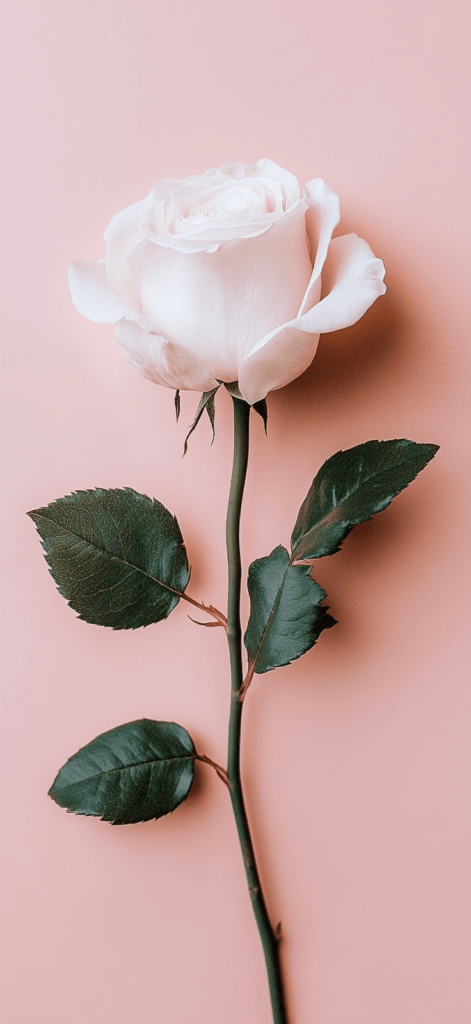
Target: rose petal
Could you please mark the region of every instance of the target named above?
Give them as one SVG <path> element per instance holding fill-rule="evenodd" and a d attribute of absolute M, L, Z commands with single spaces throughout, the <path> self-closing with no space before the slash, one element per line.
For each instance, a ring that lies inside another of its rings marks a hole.
<path fill-rule="evenodd" d="M 105 232 L 106 252 L 106 266 L 107 276 L 112 286 L 121 294 L 126 293 L 126 279 L 123 270 L 126 259 L 133 250 L 142 240 L 141 226 L 148 218 L 148 208 L 149 198 L 136 203 L 126 208 L 113 217 Z"/>
<path fill-rule="evenodd" d="M 124 316 L 135 315 L 135 311 L 131 305 L 122 300 L 112 287 L 106 276 L 105 259 L 97 262 L 79 261 L 72 261 L 69 270 L 68 281 L 72 300 L 78 312 L 94 322 L 101 323 L 114 323 Z"/>
<path fill-rule="evenodd" d="M 382 261 L 375 256 L 366 242 L 353 233 L 335 239 L 331 242 L 325 266 L 323 289 L 330 292 L 308 312 L 287 323 L 260 340 L 244 361 L 239 376 L 239 386 L 246 401 L 251 404 L 264 398 L 268 392 L 284 386 L 303 372 L 309 365 L 315 353 L 320 334 L 350 326 L 360 319 L 377 297 L 386 291 L 383 279 L 385 271 Z"/>
<path fill-rule="evenodd" d="M 170 388 L 205 392 L 217 387 L 218 383 L 195 355 L 170 339 L 141 327 L 135 320 L 122 319 L 115 326 L 115 337 L 123 352 L 137 371 L 151 381 Z"/>
<path fill-rule="evenodd" d="M 340 218 L 340 205 L 338 197 L 321 178 L 312 180 L 305 184 L 306 198 L 309 204 L 309 208 L 306 214 L 306 226 L 313 263 L 313 271 L 299 311 L 298 316 L 312 308 L 320 300 L 320 278 L 327 254 L 333 231 L 339 222 Z"/>
<path fill-rule="evenodd" d="M 207 228 L 196 230 L 193 235 L 175 234 L 162 234 L 156 235 L 149 223 L 142 224 L 142 232 L 149 240 L 157 243 L 160 247 L 174 250 L 186 254 L 203 253 L 214 254 L 228 242 L 255 238 L 264 234 L 282 219 L 278 214 L 265 213 L 259 215 L 254 219 L 236 223 L 225 222 L 221 224 L 213 220 Z M 302 199 L 290 209 L 292 210 L 305 203 Z"/>
<path fill-rule="evenodd" d="M 322 279 L 322 290 L 325 295 L 313 308 L 293 321 L 293 326 L 300 330 L 312 333 L 323 333 L 335 331 L 352 325 L 358 321 L 377 298 L 387 291 L 383 281 L 385 270 L 382 260 L 375 257 L 369 245 L 355 234 L 348 234 L 333 239 L 330 245 Z"/>
<path fill-rule="evenodd" d="M 147 239 L 163 247 L 186 253 L 215 253 L 226 242 L 237 239 L 254 238 L 265 232 L 286 213 L 303 201 L 302 191 L 295 176 L 272 161 L 264 159 L 253 165 L 240 163 L 228 164 L 216 169 L 211 169 L 201 176 L 191 176 L 179 181 L 168 179 L 155 185 L 148 198 L 147 209 L 140 226 L 140 240 Z M 218 218 L 194 216 L 205 200 L 231 191 L 242 199 L 245 189 L 249 190 L 247 208 L 225 213 Z M 114 268 L 108 267 L 109 278 L 114 281 Z M 254 199 L 256 193 L 260 201 L 260 209 Z"/>
<path fill-rule="evenodd" d="M 319 335 L 307 334 L 288 325 L 273 334 L 268 342 L 253 355 L 248 357 L 242 365 L 239 375 L 239 387 L 244 400 L 252 405 L 264 398 L 270 391 L 279 389 L 295 379 L 306 370 L 314 357 L 319 339 Z"/>
<path fill-rule="evenodd" d="M 242 361 L 258 339 L 263 338 L 296 315 L 311 272 L 311 266 L 305 230 L 304 200 L 258 238 L 229 243 L 213 254 L 201 253 L 186 254 L 148 242 L 142 243 L 127 260 L 127 271 L 136 306 L 154 329 L 195 354 L 216 379 L 230 382 L 237 379 Z"/>
<path fill-rule="evenodd" d="M 268 179 L 275 180 L 280 183 L 283 193 L 285 206 L 285 210 L 290 209 L 302 196 L 302 192 L 298 180 L 294 174 L 268 158 L 261 158 L 254 167 L 252 173 L 257 176 L 262 176 Z"/>

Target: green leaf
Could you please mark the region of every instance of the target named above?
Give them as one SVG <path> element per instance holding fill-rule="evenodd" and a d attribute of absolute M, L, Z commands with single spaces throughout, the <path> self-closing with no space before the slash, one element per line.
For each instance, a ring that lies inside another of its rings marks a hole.
<path fill-rule="evenodd" d="M 327 595 L 310 576 L 310 566 L 291 566 L 287 550 L 279 545 L 270 555 L 253 562 L 249 569 L 248 580 L 251 608 L 249 621 L 244 641 L 255 672 L 263 673 L 287 664 L 300 657 L 314 645 L 323 629 L 333 626 L 336 621 L 321 604 Z"/>
<path fill-rule="evenodd" d="M 165 619 L 176 606 L 189 581 L 189 567 L 181 533 L 177 521 L 162 504 L 129 488 L 119 489 L 77 491 L 46 506 L 28 513 L 35 523 L 41 537 L 46 559 L 59 590 L 82 620 L 116 629 L 134 629 Z"/>
<path fill-rule="evenodd" d="M 193 782 L 195 750 L 190 734 L 176 723 L 142 719 L 125 724 L 101 734 L 71 757 L 60 770 L 49 792 L 52 799 L 61 806 L 76 814 L 95 816 L 115 824 L 130 824 L 158 818 L 171 812 L 186 798 Z"/>
<path fill-rule="evenodd" d="M 372 440 L 344 451 L 339 451 L 326 461 L 318 472 L 300 509 L 291 540 L 292 560 L 319 558 L 337 552 L 351 529 L 386 508 L 395 496 L 408 486 L 438 451 L 439 446 L 432 444 L 420 444 L 404 438 L 386 441 Z"/>
<path fill-rule="evenodd" d="M 188 442 L 189 438 L 196 428 L 205 410 L 210 420 L 212 431 L 212 444 L 215 437 L 215 406 L 214 397 L 220 385 L 215 388 L 202 394 L 200 401 L 198 405 L 194 420 L 185 439 L 184 446 L 184 450 L 183 454 L 185 455 L 188 449 Z"/>

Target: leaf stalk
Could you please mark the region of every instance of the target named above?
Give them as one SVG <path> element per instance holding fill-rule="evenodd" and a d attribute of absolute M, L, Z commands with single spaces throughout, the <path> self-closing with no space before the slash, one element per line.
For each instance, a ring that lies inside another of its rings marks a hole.
<path fill-rule="evenodd" d="M 187 594 L 183 592 L 179 592 L 180 598 L 198 608 L 205 613 L 212 616 L 216 621 L 218 625 L 220 625 L 227 629 L 227 617 L 212 605 L 207 606 L 203 603 L 198 601 Z M 211 623 L 196 623 L 203 625 L 214 625 Z"/>
<path fill-rule="evenodd" d="M 248 689 L 252 681 L 254 673 L 254 661 L 250 659 L 246 675 L 239 692 L 239 701 L 243 702 Z"/>
<path fill-rule="evenodd" d="M 195 759 L 208 764 L 213 768 L 218 776 L 224 783 L 230 789 L 230 784 L 229 780 L 228 775 L 225 769 L 206 755 L 201 755 L 195 752 Z"/>

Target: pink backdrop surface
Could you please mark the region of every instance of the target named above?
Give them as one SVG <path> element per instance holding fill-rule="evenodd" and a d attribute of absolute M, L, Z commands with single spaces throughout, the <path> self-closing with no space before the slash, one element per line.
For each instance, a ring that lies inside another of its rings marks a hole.
<path fill-rule="evenodd" d="M 283 922 L 283 955 L 291 1024 L 470 1024 L 470 835 L 469 510 L 471 505 L 469 271 L 469 8 L 466 2 L 269 0 L 151 2 L 147 0 L 18 0 L 3 10 L 2 329 L 4 404 L 2 534 L 3 723 L 2 760 L 3 953 L 2 1018 L 6 1024 L 269 1024 L 271 1019 L 263 965 L 226 792 L 207 766 L 200 766 L 196 790 L 174 816 L 126 829 L 64 814 L 45 794 L 60 764 L 97 733 L 140 716 L 180 721 L 210 756 L 223 760 L 228 706 L 227 660 L 223 632 L 198 630 L 180 605 L 167 623 L 134 632 L 116 633 L 80 622 L 55 590 L 27 511 L 78 488 L 127 485 L 157 497 L 178 516 L 192 562 L 192 593 L 220 605 L 225 601 L 224 528 L 231 446 L 230 399 L 220 395 L 215 445 L 204 423 L 182 462 L 181 445 L 198 397 L 184 395 L 182 425 L 173 424 L 173 394 L 140 378 L 121 355 L 109 326 L 93 325 L 75 313 L 65 284 L 69 258 L 101 258 L 103 232 L 113 213 L 145 195 L 157 178 L 190 174 L 224 162 L 271 157 L 305 180 L 322 175 L 342 198 L 342 231 L 357 230 L 386 262 L 388 291 L 355 328 L 324 338 L 310 371 L 269 400 L 269 435 L 255 422 L 242 537 L 245 565 L 288 540 L 295 516 L 316 468 L 330 453 L 371 438 L 405 437 L 442 444 L 438 458 L 389 510 L 351 535 L 342 553 L 315 566 L 338 623 L 305 658 L 255 682 L 247 698 L 243 769 L 249 809 L 271 916 Z"/>

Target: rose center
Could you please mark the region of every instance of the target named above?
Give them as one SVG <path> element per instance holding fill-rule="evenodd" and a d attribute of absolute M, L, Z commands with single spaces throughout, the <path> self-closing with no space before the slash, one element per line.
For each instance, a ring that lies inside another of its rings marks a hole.
<path fill-rule="evenodd" d="M 187 230 L 204 222 L 223 222 L 247 213 L 264 213 L 267 208 L 264 195 L 260 195 L 254 188 L 238 186 L 229 188 L 219 192 L 215 196 L 202 197 L 202 200 L 193 206 L 180 210 L 180 219 L 184 220 Z"/>

